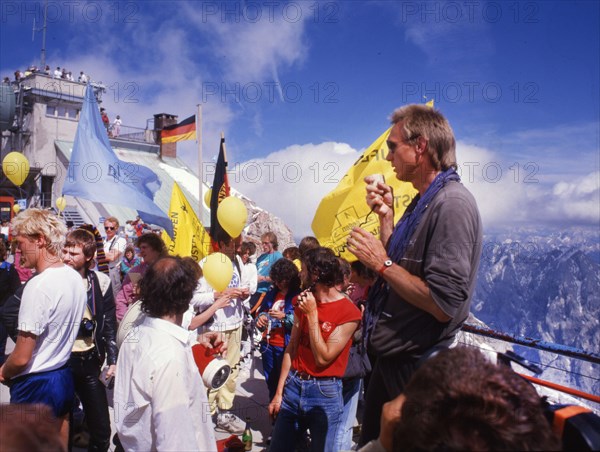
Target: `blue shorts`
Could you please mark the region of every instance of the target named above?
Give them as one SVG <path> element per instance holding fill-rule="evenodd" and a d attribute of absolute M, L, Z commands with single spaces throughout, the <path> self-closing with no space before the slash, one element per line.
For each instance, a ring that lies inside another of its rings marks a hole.
<path fill-rule="evenodd" d="M 70 366 L 66 365 L 58 369 L 50 371 L 24 375 L 16 378 L 10 381 L 10 395 L 12 404 L 34 404 L 39 403 L 47 405 L 51 408 L 56 417 L 61 417 L 70 412 L 74 402 L 74 385 L 72 373 Z"/>

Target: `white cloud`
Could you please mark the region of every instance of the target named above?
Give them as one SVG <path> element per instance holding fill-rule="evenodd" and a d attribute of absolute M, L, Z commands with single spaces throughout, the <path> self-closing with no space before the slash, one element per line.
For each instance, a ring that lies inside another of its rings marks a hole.
<path fill-rule="evenodd" d="M 536 225 L 540 226 L 550 224 L 564 225 L 571 222 L 594 225 L 600 221 L 600 172 L 593 172 L 587 175 L 574 178 L 569 181 L 561 181 L 553 185 L 541 183 L 541 180 L 528 169 L 513 163 L 507 163 L 496 152 L 459 142 L 457 149 L 463 182 L 476 198 L 485 226 L 490 227 L 520 224 Z"/>
<path fill-rule="evenodd" d="M 550 224 L 561 225 L 576 223 L 594 225 L 600 221 L 600 172 L 594 172 L 586 176 L 553 185 L 543 184 L 522 167 L 507 163 L 494 151 L 458 141 L 459 172 L 463 182 L 476 199 L 485 228 L 521 225 L 546 226 Z M 320 200 L 335 187 L 341 178 L 362 153 L 343 143 L 326 142 L 319 144 L 293 145 L 272 153 L 264 158 L 241 162 L 230 162 L 230 181 L 235 188 L 256 202 L 261 207 L 281 217 L 291 228 L 296 238 L 312 233 L 311 223 Z"/>
<path fill-rule="evenodd" d="M 280 71 L 290 68 L 296 64 L 301 64 L 307 56 L 307 47 L 303 39 L 305 21 L 310 15 L 301 8 L 302 4 L 294 3 L 299 10 L 291 11 L 287 7 L 279 8 L 277 3 L 272 3 L 274 9 L 270 12 L 264 5 L 254 4 L 258 9 L 245 13 L 242 9 L 238 14 L 239 21 L 226 20 L 222 10 L 209 15 L 204 9 L 188 8 L 189 17 L 194 21 L 199 30 L 206 32 L 206 38 L 212 41 L 211 51 L 221 64 L 221 72 L 218 78 L 242 84 L 249 83 L 261 83 L 266 80 L 278 82 Z M 224 2 L 219 8 L 227 8 Z"/>
<path fill-rule="evenodd" d="M 242 162 L 228 162 L 231 171 L 230 182 L 236 189 L 253 200 L 261 207 L 280 217 L 292 230 L 296 238 L 313 234 L 310 226 L 320 200 L 335 187 L 361 153 L 343 143 L 325 142 L 320 144 L 293 145 L 279 151 L 269 154 L 265 158 Z"/>

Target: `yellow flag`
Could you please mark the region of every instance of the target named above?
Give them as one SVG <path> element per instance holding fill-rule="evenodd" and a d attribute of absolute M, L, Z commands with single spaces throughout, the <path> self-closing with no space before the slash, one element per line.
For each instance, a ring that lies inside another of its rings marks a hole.
<path fill-rule="evenodd" d="M 337 255 L 351 261 L 357 260 L 355 256 L 346 250 L 346 242 L 352 228 L 358 226 L 378 236 L 379 232 L 379 223 L 377 214 L 371 213 L 366 201 L 366 185 L 363 181 L 365 177 L 374 174 L 384 174 L 385 182 L 393 188 L 394 194 L 395 222 L 398 221 L 405 209 L 416 194 L 412 184 L 399 181 L 396 177 L 390 162 L 386 161 L 388 150 L 386 140 L 390 132 L 391 128 L 381 135 L 363 154 L 348 171 L 335 189 L 323 198 L 318 208 L 312 223 L 312 230 L 322 246 L 330 247 Z"/>
<path fill-rule="evenodd" d="M 211 240 L 209 235 L 199 220 L 177 183 L 174 183 L 170 205 L 169 216 L 173 224 L 173 236 L 172 240 L 163 230 L 162 236 L 170 255 L 190 256 L 196 260 L 197 262 L 212 252 Z"/>
<path fill-rule="evenodd" d="M 434 99 L 432 99 L 428 101 L 424 104 L 427 106 L 431 108 L 434 108 Z"/>

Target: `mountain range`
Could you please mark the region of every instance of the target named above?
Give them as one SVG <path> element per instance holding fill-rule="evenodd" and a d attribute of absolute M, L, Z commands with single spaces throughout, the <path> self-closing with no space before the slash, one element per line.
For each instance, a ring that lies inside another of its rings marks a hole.
<path fill-rule="evenodd" d="M 573 228 L 557 231 L 520 228 L 507 231 L 486 233 L 484 243 L 477 284 L 471 307 L 472 314 L 493 329 L 515 335 L 578 348 L 590 353 L 600 354 L 600 229 Z M 595 394 L 600 394 L 599 366 L 585 361 L 561 356 L 527 347 L 515 346 L 515 351 L 529 359 L 540 364 L 544 370 L 540 378 Z"/>

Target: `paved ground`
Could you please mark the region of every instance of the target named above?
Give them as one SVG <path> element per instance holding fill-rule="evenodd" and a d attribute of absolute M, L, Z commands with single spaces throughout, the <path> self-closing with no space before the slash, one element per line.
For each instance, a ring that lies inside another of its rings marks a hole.
<path fill-rule="evenodd" d="M 247 371 L 243 371 L 239 374 L 237 387 L 237 395 L 234 401 L 234 405 L 233 412 L 243 420 L 249 418 L 252 431 L 254 444 L 253 451 L 261 451 L 266 450 L 265 440 L 270 434 L 272 428 L 267 409 L 269 403 L 268 398 L 267 386 L 262 375 L 262 366 L 259 352 L 255 352 L 254 363 L 257 367 Z M 10 400 L 8 388 L 4 385 L 0 385 L 0 403 L 9 403 Z M 215 431 L 217 440 L 228 438 L 232 434 Z M 10 353 L 15 346 L 9 338 L 6 352 Z M 114 415 L 112 407 L 110 408 L 111 423 Z M 108 394 L 110 403 L 112 401 L 112 390 Z M 74 451 L 84 451 L 85 449 L 74 448 Z M 113 434 L 115 431 L 113 424 Z"/>

